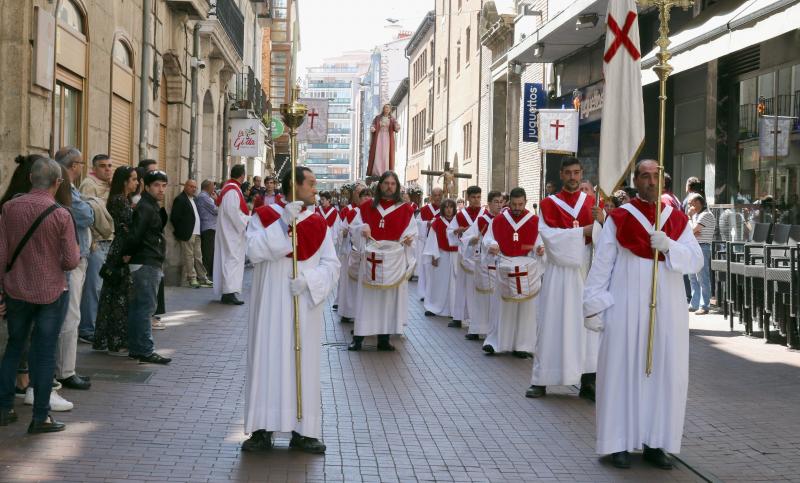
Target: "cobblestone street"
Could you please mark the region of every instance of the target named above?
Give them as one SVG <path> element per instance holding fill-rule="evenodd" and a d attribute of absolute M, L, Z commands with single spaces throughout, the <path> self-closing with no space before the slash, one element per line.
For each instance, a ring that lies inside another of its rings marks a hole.
<path fill-rule="evenodd" d="M 17 399 L 20 422 L 0 429 L 0 481 L 386 481 L 703 481 L 790 481 L 800 475 L 800 354 L 728 331 L 722 316 L 693 317 L 690 390 L 681 463 L 671 473 L 649 467 L 636 456 L 631 471 L 617 470 L 599 461 L 594 452 L 594 408 L 571 387 L 549 389 L 546 399 L 533 400 L 523 397 L 530 378 L 531 361 L 502 356 L 486 358 L 476 342 L 464 340 L 463 330 L 447 329 L 445 319 L 425 318 L 419 301 L 413 299 L 406 337 L 395 341 L 396 353 L 376 353 L 370 338 L 361 354 L 346 351 L 351 326 L 340 324 L 334 312 L 327 308 L 322 374 L 323 438 L 328 447 L 326 456 L 312 456 L 288 450 L 288 435 L 278 435 L 275 449 L 269 454 L 241 454 L 243 394 L 247 306 L 231 308 L 210 300 L 210 289 L 167 288 L 167 330 L 155 332 L 157 351 L 176 359 L 168 366 L 138 365 L 132 361 L 89 352 L 89 346 L 80 344 L 79 373 L 93 376 L 91 391 L 61 390 L 62 395 L 76 404 L 72 411 L 55 415 L 69 425 L 64 433 L 32 436 L 25 434 L 31 408 Z"/>

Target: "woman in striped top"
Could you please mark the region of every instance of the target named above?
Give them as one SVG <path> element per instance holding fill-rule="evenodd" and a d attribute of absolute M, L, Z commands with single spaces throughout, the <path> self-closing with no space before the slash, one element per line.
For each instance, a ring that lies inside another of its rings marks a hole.
<path fill-rule="evenodd" d="M 690 217 L 690 223 L 704 256 L 704 265 L 700 272 L 690 275 L 691 297 L 689 310 L 695 312 L 696 315 L 703 315 L 708 313 L 709 303 L 711 295 L 710 270 L 711 246 L 716 225 L 716 218 L 707 208 L 706 202 L 702 195 L 693 192 L 688 198 L 688 208 L 687 212 Z"/>

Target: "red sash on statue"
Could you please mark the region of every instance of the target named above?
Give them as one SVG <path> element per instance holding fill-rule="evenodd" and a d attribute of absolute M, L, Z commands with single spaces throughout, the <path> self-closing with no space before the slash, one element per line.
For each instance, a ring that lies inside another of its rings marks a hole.
<path fill-rule="evenodd" d="M 307 216 L 302 220 L 298 220 L 297 227 L 298 238 L 297 241 L 297 257 L 298 261 L 304 261 L 314 256 L 320 248 L 324 240 L 327 233 L 327 225 L 322 216 L 318 213 L 314 212 Z M 281 214 L 274 206 L 262 206 L 255 210 L 263 226 L 266 228 L 281 218 Z M 287 235 L 291 236 L 292 227 L 288 226 Z M 275 203 L 282 208 L 286 205 Z M 291 252 L 286 255 L 291 258 Z"/>
<path fill-rule="evenodd" d="M 534 215 L 525 209 L 519 216 L 515 217 L 511 216 L 510 209 L 502 213 L 493 219 L 492 226 L 492 233 L 499 246 L 501 253 L 508 257 L 527 256 L 533 248 L 538 236 L 538 216 Z"/>
<path fill-rule="evenodd" d="M 552 228 L 567 229 L 591 225 L 595 222 L 592 216 L 592 208 L 595 202 L 594 196 L 590 195 L 581 196 L 583 193 L 579 191 L 571 193 L 562 190 L 558 193 L 547 197 L 540 202 L 540 213 L 546 224 Z M 555 200 L 550 198 L 556 198 L 573 210 L 571 214 Z M 591 237 L 585 237 L 585 244 L 590 244 L 592 240 Z M 577 205 L 582 197 L 583 201 L 579 208 Z M 575 223 L 577 220 L 577 227 Z"/>
<path fill-rule="evenodd" d="M 430 228 L 436 233 L 438 246 L 440 250 L 447 252 L 454 252 L 458 251 L 458 245 L 454 246 L 449 245 L 449 241 L 447 235 L 447 228 L 451 220 L 448 220 L 439 215 L 434 220 Z"/>
<path fill-rule="evenodd" d="M 619 244 L 641 258 L 652 260 L 654 251 L 650 242 L 650 235 L 636 216 L 621 206 L 613 210 L 610 215 L 616 226 L 616 237 Z M 677 240 L 683 232 L 688 222 L 687 216 L 679 210 L 673 209 L 666 220 L 662 216 L 662 229 L 671 240 Z M 646 219 L 651 228 L 655 222 L 655 204 L 646 202 L 638 197 L 631 199 L 630 204 L 638 210 Z M 664 255 L 659 252 L 659 261 L 665 261 Z M 662 214 L 666 204 L 662 202 Z"/>
<path fill-rule="evenodd" d="M 240 204 L 240 208 L 243 213 L 248 216 L 251 214 L 241 190 L 241 185 L 238 181 L 234 179 L 230 179 L 224 184 L 220 194 L 217 198 L 216 203 L 219 207 L 225 195 L 230 191 L 235 191 L 238 195 Z"/>
<path fill-rule="evenodd" d="M 369 200 L 359 206 L 360 211 L 363 222 L 370 226 L 371 236 L 378 241 L 388 240 L 395 241 L 400 241 L 400 238 L 411 220 L 414 213 L 409 203 L 403 203 L 395 204 L 393 200 L 381 200 L 377 208 L 373 206 L 373 202 Z"/>

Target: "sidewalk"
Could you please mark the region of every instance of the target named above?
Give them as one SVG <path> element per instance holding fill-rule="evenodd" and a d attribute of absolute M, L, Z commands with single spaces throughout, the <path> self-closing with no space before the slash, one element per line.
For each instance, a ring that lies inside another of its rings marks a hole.
<path fill-rule="evenodd" d="M 530 381 L 531 361 L 502 356 L 486 358 L 477 343 L 463 339 L 464 330 L 447 329 L 445 319 L 426 318 L 419 302 L 412 298 L 406 338 L 395 340 L 396 353 L 375 353 L 370 337 L 364 353 L 347 352 L 351 326 L 340 324 L 333 311 L 327 309 L 322 373 L 323 435 L 328 451 L 324 457 L 287 451 L 288 435 L 278 435 L 275 451 L 263 455 L 241 454 L 243 395 L 247 307 L 220 306 L 207 289 L 167 288 L 168 330 L 155 332 L 157 350 L 176 359 L 167 367 L 145 365 L 90 352 L 86 345 L 80 344 L 79 372 L 93 376 L 91 391 L 61 391 L 76 406 L 71 412 L 55 414 L 69 425 L 63 434 L 29 436 L 25 433 L 31 410 L 17 399 L 20 422 L 0 429 L 0 481 L 363 481 L 703 481 L 692 469 L 682 465 L 670 472 L 653 469 L 636 458 L 633 470 L 620 471 L 599 462 L 594 452 L 594 405 L 578 398 L 574 387 L 552 388 L 545 399 L 527 400 L 523 394 Z M 690 390 L 682 460 L 710 479 L 750 481 L 790 481 L 800 475 L 800 355 L 756 340 L 730 334 L 720 316 L 693 317 Z"/>

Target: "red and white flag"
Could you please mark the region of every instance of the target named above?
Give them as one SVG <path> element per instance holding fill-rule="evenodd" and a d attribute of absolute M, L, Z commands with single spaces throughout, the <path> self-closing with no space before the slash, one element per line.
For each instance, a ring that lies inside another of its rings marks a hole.
<path fill-rule="evenodd" d="M 606 42 L 603 59 L 604 63 L 605 90 L 602 114 L 599 160 L 599 187 L 607 195 L 611 195 L 614 189 L 621 184 L 623 178 L 631 163 L 635 161 L 644 143 L 645 130 L 640 65 L 641 54 L 639 36 L 637 7 L 634 0 L 610 0 L 606 20 L 607 25 Z"/>

